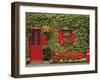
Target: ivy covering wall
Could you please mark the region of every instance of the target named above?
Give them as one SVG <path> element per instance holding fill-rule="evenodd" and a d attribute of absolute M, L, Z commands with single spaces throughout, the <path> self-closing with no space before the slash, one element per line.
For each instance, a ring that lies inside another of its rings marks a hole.
<path fill-rule="evenodd" d="M 53 36 L 55 35 L 55 37 L 51 38 L 48 43 L 49 44 L 42 47 L 49 49 L 47 50 L 53 49 L 62 51 L 60 50 L 61 48 L 63 52 L 64 50 L 69 51 L 77 51 L 85 54 L 88 49 L 89 51 L 89 15 L 83 15 L 67 14 L 60 14 L 44 13 L 35 13 L 27 12 L 26 15 L 26 37 L 27 39 L 31 31 L 32 26 L 33 27 L 37 27 L 37 26 L 41 27 L 45 26 L 49 26 L 49 28 L 53 30 L 53 31 L 58 30 L 64 27 L 68 27 L 68 28 L 72 29 L 76 36 L 76 38 L 75 42 L 73 46 L 67 44 L 66 47 L 62 48 L 64 47 L 59 47 L 59 44 L 55 43 L 57 42 L 56 40 L 57 36 L 56 35 L 57 35 L 56 31 L 54 34 L 52 31 L 47 34 L 49 36 Z"/>

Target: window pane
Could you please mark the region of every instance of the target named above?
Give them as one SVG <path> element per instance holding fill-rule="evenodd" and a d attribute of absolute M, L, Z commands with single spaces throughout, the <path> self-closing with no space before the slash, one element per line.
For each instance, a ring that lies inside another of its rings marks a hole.
<path fill-rule="evenodd" d="M 37 44 L 40 45 L 40 31 L 37 31 Z"/>
<path fill-rule="evenodd" d="M 36 44 L 35 43 L 35 31 L 33 29 L 32 34 L 32 45 Z"/>

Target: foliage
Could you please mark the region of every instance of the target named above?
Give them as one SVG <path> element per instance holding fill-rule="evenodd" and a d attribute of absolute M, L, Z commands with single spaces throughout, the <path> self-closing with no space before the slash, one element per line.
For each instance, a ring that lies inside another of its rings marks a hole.
<path fill-rule="evenodd" d="M 37 27 L 49 26 L 49 30 L 51 27 L 55 33 L 51 32 L 52 33 L 45 33 L 44 31 L 44 33 L 48 38 L 48 35 L 50 35 L 48 45 L 51 47 L 49 48 L 56 51 L 59 50 L 57 51 L 62 51 L 62 52 L 66 50 L 66 51 L 70 50 L 68 51 L 78 51 L 82 53 L 86 53 L 87 50 L 89 50 L 89 15 L 83 15 L 67 14 L 60 14 L 44 13 L 35 13 L 27 12 L 26 15 L 26 35 L 28 35 L 29 34 L 32 27 L 36 27 L 39 26 Z M 73 30 L 76 36 L 76 40 L 74 45 L 72 46 L 68 44 L 66 44 L 66 47 L 60 47 L 60 46 L 57 42 L 57 35 L 56 31 L 63 27 L 67 27 Z M 44 46 L 45 49 L 48 46 Z M 52 37 L 53 36 L 55 37 Z"/>
<path fill-rule="evenodd" d="M 43 48 L 43 60 L 46 61 L 50 60 L 50 58 L 53 52 L 49 47 L 45 47 L 47 48 Z"/>

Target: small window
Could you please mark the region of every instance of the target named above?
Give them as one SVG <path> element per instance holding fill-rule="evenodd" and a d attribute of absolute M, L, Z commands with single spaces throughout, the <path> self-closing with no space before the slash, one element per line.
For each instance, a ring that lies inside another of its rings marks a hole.
<path fill-rule="evenodd" d="M 62 33 L 63 33 L 63 37 L 67 37 L 71 35 L 69 34 L 73 31 L 69 30 L 63 30 Z"/>

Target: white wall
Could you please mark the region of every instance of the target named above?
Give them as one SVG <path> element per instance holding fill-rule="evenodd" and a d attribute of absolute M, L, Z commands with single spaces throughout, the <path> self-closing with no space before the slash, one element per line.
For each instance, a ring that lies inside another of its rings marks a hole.
<path fill-rule="evenodd" d="M 49 3 L 64 4 L 84 5 L 93 6 L 98 6 L 99 8 L 99 12 L 98 14 L 100 14 L 100 0 L 1 0 L 0 5 L 0 80 L 15 80 L 15 78 L 10 77 L 10 73 L 11 61 L 10 62 L 11 56 L 11 38 L 10 40 L 11 36 L 11 2 L 16 1 L 27 1 L 34 2 Z M 100 80 L 100 55 L 99 53 L 100 51 L 98 47 L 98 65 L 99 73 L 95 74 L 87 74 L 73 75 L 57 76 L 46 77 L 30 78 L 22 78 L 17 80 Z M 100 27 L 99 28 L 100 24 L 99 22 L 100 20 L 100 16 L 98 15 L 98 20 L 99 18 L 98 23 L 99 23 L 98 26 L 98 33 L 100 36 L 100 31 L 99 33 Z M 98 39 L 98 43 L 99 45 L 100 38 L 99 36 Z M 100 45 L 98 46 L 99 48 L 100 46 Z"/>

